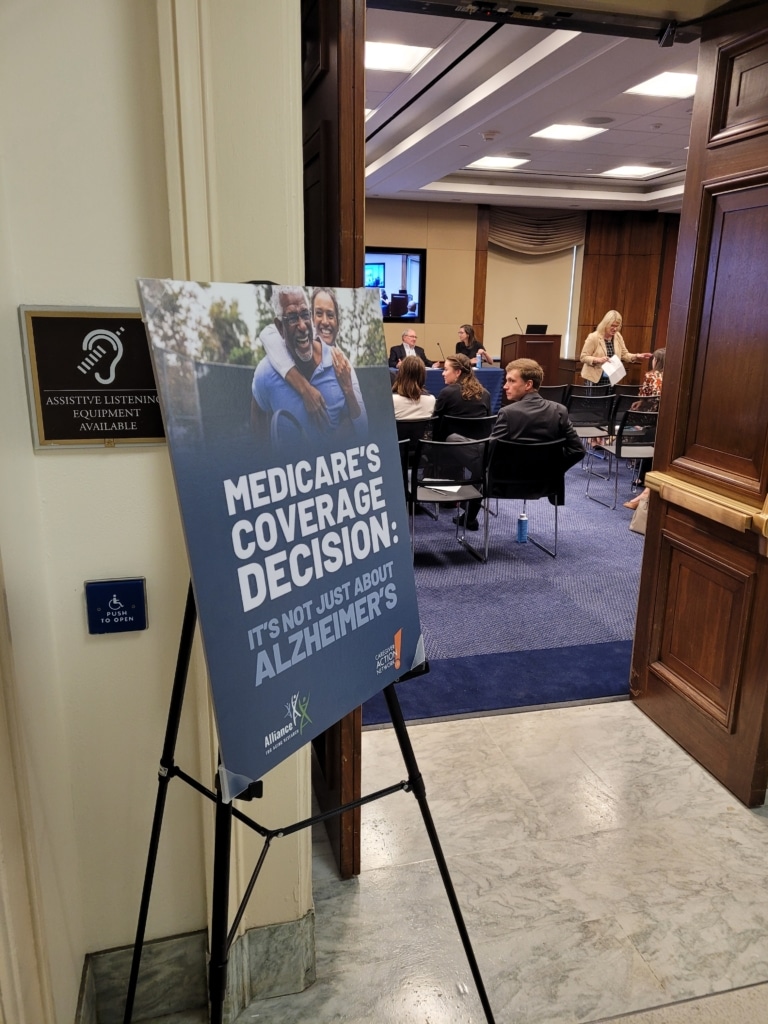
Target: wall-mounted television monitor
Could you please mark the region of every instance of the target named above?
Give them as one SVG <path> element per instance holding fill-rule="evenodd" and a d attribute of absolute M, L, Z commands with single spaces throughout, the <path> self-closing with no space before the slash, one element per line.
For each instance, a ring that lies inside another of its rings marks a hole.
<path fill-rule="evenodd" d="M 385 264 L 382 262 L 370 262 L 366 261 L 364 271 L 364 287 L 376 287 L 384 289 L 386 280 L 385 269 Z"/>
<path fill-rule="evenodd" d="M 382 315 L 385 322 L 420 323 L 425 322 L 426 249 L 366 247 L 364 279 L 366 286 L 382 288 Z M 376 284 L 371 280 L 380 275 L 380 283 Z"/>

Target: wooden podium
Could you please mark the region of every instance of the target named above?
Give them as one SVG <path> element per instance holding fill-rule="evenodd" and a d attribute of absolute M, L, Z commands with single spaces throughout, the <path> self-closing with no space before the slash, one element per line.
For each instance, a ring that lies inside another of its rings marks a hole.
<path fill-rule="evenodd" d="M 500 365 L 503 370 L 509 361 L 519 358 L 528 358 L 533 359 L 541 365 L 544 371 L 544 385 L 554 385 L 559 383 L 559 370 L 561 335 L 512 334 L 501 338 L 501 352 Z"/>

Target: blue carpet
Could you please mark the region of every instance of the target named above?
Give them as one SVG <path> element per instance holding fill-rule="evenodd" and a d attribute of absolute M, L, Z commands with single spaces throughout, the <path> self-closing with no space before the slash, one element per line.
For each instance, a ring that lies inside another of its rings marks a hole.
<path fill-rule="evenodd" d="M 503 653 L 430 661 L 430 672 L 397 685 L 397 693 L 405 720 L 452 716 L 513 708 L 628 695 L 632 640 L 607 643 Z M 390 719 L 384 696 L 380 692 L 363 704 L 363 725 L 389 723 Z"/>
<path fill-rule="evenodd" d="M 632 513 L 621 505 L 631 490 L 632 470 L 621 467 L 618 509 L 612 510 L 585 497 L 586 475 L 580 465 L 566 473 L 566 505 L 560 509 L 558 556 L 552 559 L 531 544 L 516 544 L 516 521 L 522 502 L 499 501 L 498 515 L 491 517 L 489 561 L 481 565 L 456 543 L 453 510 L 440 511 L 437 520 L 417 516 L 414 567 L 421 624 L 430 673 L 397 685 L 406 719 L 428 718 L 628 695 L 629 668 L 644 538 L 628 530 Z M 553 542 L 554 511 L 547 501 L 529 502 L 530 535 Z M 389 721 L 383 697 L 376 695 L 363 706 L 363 725 L 371 725 Z M 612 499 L 613 482 L 594 480 L 592 490 L 601 498 Z M 481 532 L 470 535 L 470 540 L 480 544 Z"/>

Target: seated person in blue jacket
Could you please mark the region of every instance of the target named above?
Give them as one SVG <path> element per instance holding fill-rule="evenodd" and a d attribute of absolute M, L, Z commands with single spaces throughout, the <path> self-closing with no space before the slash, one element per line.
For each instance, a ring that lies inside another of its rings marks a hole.
<path fill-rule="evenodd" d="M 544 442 L 565 438 L 564 459 L 564 472 L 584 458 L 585 450 L 570 420 L 565 406 L 542 398 L 538 392 L 544 377 L 543 368 L 533 360 L 522 357 L 507 364 L 504 391 L 510 404 L 501 409 L 491 434 L 491 446 L 495 440 L 528 440 Z M 482 502 L 478 501 L 468 502 L 466 529 L 478 530 L 477 516 Z M 453 433 L 448 439 L 463 439 Z"/>
<path fill-rule="evenodd" d="M 315 336 L 315 323 L 307 296 L 302 287 L 284 286 L 274 289 L 272 301 L 275 314 L 274 325 L 286 352 L 280 353 L 272 343 L 253 375 L 252 394 L 257 408 L 270 416 L 279 410 L 288 411 L 307 436 L 317 433 L 341 432 L 350 438 L 363 437 L 367 434 L 367 417 L 357 377 L 354 370 L 340 349 L 333 344 L 338 330 L 338 316 L 335 317 L 335 331 L 326 329 L 325 336 L 332 339 L 329 344 Z M 294 372 L 320 396 L 324 413 L 322 422 L 310 411 L 300 391 L 276 365 L 284 355 Z"/>
<path fill-rule="evenodd" d="M 411 328 L 407 328 L 402 335 L 402 344 L 391 347 L 389 355 L 388 363 L 391 368 L 398 368 L 403 359 L 410 354 L 416 356 L 428 367 L 434 366 L 433 362 L 427 358 L 424 349 L 416 345 L 417 337 L 416 332 Z"/>

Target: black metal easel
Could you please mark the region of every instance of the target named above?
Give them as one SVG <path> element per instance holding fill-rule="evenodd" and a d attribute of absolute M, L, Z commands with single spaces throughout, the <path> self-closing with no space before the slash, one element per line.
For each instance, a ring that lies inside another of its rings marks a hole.
<path fill-rule="evenodd" d="M 176 776 L 216 803 L 208 991 L 210 1024 L 222 1024 L 229 950 L 273 840 L 296 833 L 315 824 L 399 791 L 412 792 L 418 803 L 484 1012 L 488 1024 L 494 1024 L 493 1014 L 427 801 L 425 787 L 408 734 L 394 683 L 387 685 L 383 691 L 408 775 L 407 779 L 334 809 L 277 829 L 267 829 L 222 799 L 219 784 L 214 791 L 204 786 L 177 766 L 174 757 L 197 616 L 193 590 L 190 582 L 186 604 L 164 742 L 158 775 L 158 787 L 124 1014 L 124 1024 L 131 1024 L 168 784 Z M 264 844 L 229 930 L 227 924 L 232 818 L 239 820 L 262 836 Z M 252 784 L 237 800 L 252 799 L 262 796 L 263 785 L 260 781 Z M 424 671 L 419 669 L 401 677 L 401 681 Z"/>

